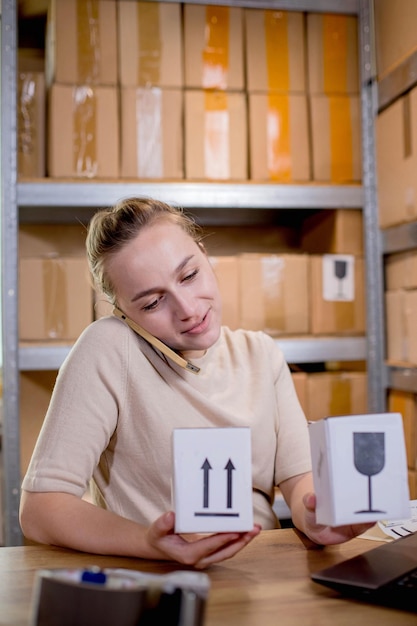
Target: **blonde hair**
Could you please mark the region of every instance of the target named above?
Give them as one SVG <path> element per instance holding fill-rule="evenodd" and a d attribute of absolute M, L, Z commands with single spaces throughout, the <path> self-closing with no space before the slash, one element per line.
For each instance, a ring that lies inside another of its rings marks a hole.
<path fill-rule="evenodd" d="M 106 263 L 109 257 L 121 250 L 124 246 L 138 235 L 141 229 L 150 225 L 157 220 L 166 219 L 180 226 L 199 245 L 202 238 L 202 231 L 191 216 L 185 214 L 182 209 L 151 198 L 131 197 L 120 201 L 110 208 L 100 210 L 93 215 L 89 224 L 86 241 L 87 258 L 92 276 L 96 285 L 109 299 L 114 305 L 115 301 L 115 290 L 106 271 Z"/>

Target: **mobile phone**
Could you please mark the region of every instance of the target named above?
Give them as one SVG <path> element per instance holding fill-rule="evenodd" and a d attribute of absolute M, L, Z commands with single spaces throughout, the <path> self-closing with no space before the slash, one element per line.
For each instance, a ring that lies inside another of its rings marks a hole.
<path fill-rule="evenodd" d="M 200 373 L 200 368 L 181 356 L 157 338 L 151 334 L 127 316 L 118 308 L 114 306 L 113 310 L 113 314 L 120 319 L 126 322 L 130 328 L 165 355 L 183 368 L 196 374 Z"/>

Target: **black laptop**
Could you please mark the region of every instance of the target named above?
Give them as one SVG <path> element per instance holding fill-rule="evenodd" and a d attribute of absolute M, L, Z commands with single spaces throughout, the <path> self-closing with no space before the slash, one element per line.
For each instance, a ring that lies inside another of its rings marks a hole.
<path fill-rule="evenodd" d="M 311 575 L 313 581 L 331 588 L 345 595 L 372 603 L 381 604 L 410 611 L 417 612 L 417 532 L 388 543 L 384 543 L 369 551 L 335 565 L 316 572 Z"/>

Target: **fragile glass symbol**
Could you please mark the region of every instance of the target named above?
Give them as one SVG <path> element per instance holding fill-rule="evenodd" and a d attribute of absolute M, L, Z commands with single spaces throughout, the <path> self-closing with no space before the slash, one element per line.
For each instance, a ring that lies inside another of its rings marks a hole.
<path fill-rule="evenodd" d="M 345 279 L 347 274 L 347 261 L 340 259 L 336 259 L 334 263 L 334 269 L 335 275 L 338 280 L 338 289 L 337 298 L 344 298 L 343 289 L 343 279 Z"/>
<path fill-rule="evenodd" d="M 368 508 L 354 512 L 357 513 L 385 513 L 385 511 L 374 509 L 372 505 L 372 492 L 371 477 L 381 472 L 385 465 L 385 433 L 381 432 L 353 432 L 354 454 L 354 464 L 356 469 L 362 474 L 368 477 Z"/>

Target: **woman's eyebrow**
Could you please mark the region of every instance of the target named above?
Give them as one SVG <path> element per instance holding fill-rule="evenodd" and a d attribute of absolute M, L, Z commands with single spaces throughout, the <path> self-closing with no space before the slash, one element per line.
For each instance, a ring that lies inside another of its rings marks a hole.
<path fill-rule="evenodd" d="M 131 304 L 142 298 L 162 290 L 157 287 L 153 287 L 142 291 L 135 294 L 131 300 Z M 180 273 L 189 262 L 194 256 L 193 254 L 184 258 L 174 271 L 174 275 Z"/>

